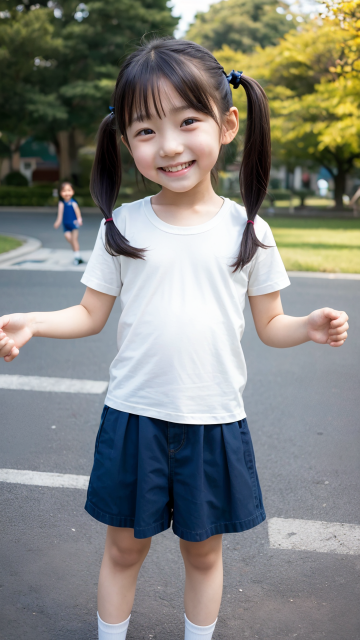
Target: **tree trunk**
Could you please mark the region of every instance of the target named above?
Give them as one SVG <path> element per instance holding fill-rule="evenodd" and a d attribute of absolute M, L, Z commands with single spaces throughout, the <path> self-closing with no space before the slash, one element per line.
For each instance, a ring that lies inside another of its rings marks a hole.
<path fill-rule="evenodd" d="M 335 196 L 335 207 L 342 209 L 343 207 L 343 195 L 345 194 L 346 178 L 346 172 L 342 167 L 338 166 L 338 170 L 336 175 L 334 175 L 335 191 L 334 198 Z"/>
<path fill-rule="evenodd" d="M 79 177 L 81 172 L 80 170 L 78 153 L 79 149 L 85 144 L 85 138 L 82 132 L 77 129 L 73 129 L 70 134 L 70 152 L 71 170 L 71 174 L 75 185 L 79 185 Z"/>
<path fill-rule="evenodd" d="M 20 147 L 23 140 L 20 138 L 10 144 L 11 158 L 10 164 L 11 166 L 11 171 L 20 171 Z"/>
<path fill-rule="evenodd" d="M 60 180 L 71 179 L 71 169 L 70 148 L 69 139 L 70 135 L 68 131 L 60 131 L 56 134 L 57 140 L 57 145 L 58 155 L 60 167 Z"/>

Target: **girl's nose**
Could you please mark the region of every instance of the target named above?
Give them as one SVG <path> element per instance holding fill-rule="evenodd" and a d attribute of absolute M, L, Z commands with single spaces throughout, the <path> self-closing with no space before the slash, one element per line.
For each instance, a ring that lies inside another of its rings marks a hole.
<path fill-rule="evenodd" d="M 183 153 L 184 149 L 183 145 L 178 141 L 176 140 L 175 135 L 165 140 L 163 139 L 161 143 L 159 154 L 161 158 L 170 157 Z"/>

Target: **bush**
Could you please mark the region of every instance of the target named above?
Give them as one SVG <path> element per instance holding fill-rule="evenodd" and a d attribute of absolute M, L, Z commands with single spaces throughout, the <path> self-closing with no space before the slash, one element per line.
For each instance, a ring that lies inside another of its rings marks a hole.
<path fill-rule="evenodd" d="M 28 187 L 21 186 L 17 187 L 13 186 L 0 186 L 0 206 L 34 206 L 38 207 L 45 206 L 57 206 L 59 199 L 53 196 L 54 185 L 50 183 L 47 185 L 40 185 Z M 149 184 L 146 188 L 142 187 L 139 189 L 135 184 L 131 186 L 122 186 L 116 206 L 120 206 L 123 202 L 130 202 L 142 198 L 146 195 L 151 195 L 159 190 L 157 185 Z M 76 187 L 74 196 L 80 207 L 92 207 L 96 206 L 93 201 L 88 187 Z"/>
<path fill-rule="evenodd" d="M 299 197 L 301 202 L 300 206 L 303 207 L 305 206 L 305 200 L 307 197 L 314 196 L 316 192 L 312 191 L 314 190 L 302 188 L 304 189 L 296 190 L 294 191 L 294 195 L 298 196 Z"/>
<path fill-rule="evenodd" d="M 268 197 L 271 201 L 273 203 L 276 201 L 290 200 L 291 196 L 291 191 L 286 189 L 269 189 L 268 193 Z"/>
<path fill-rule="evenodd" d="M 28 187 L 28 181 L 27 179 L 24 175 L 17 171 L 12 171 L 6 175 L 3 181 L 4 184 L 10 186 Z"/>

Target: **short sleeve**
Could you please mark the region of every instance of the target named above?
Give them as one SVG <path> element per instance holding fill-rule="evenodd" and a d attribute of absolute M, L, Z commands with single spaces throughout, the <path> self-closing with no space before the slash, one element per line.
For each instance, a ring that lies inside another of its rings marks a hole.
<path fill-rule="evenodd" d="M 93 251 L 87 265 L 81 280 L 83 284 L 97 291 L 114 296 L 119 296 L 121 289 L 121 281 L 120 258 L 112 256 L 105 250 L 105 228 L 104 221 L 102 221 L 100 227 Z"/>
<path fill-rule="evenodd" d="M 271 230 L 268 224 L 263 220 L 259 218 L 260 225 L 255 226 L 256 235 L 261 242 L 269 247 L 268 249 L 258 248 L 250 266 L 248 285 L 248 295 L 253 296 L 262 295 L 282 289 L 290 285 L 290 281 L 276 244 Z"/>

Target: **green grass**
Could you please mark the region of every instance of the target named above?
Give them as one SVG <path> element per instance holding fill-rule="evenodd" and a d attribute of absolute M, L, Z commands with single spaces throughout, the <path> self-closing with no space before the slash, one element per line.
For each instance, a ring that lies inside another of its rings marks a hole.
<path fill-rule="evenodd" d="M 0 235 L 0 254 L 14 249 L 24 244 L 20 241 L 16 239 L 9 237 Z"/>
<path fill-rule="evenodd" d="M 327 219 L 295 219 L 267 218 L 272 229 L 279 250 L 287 270 L 306 271 L 338 272 L 345 273 L 360 273 L 360 219 L 349 220 Z"/>

